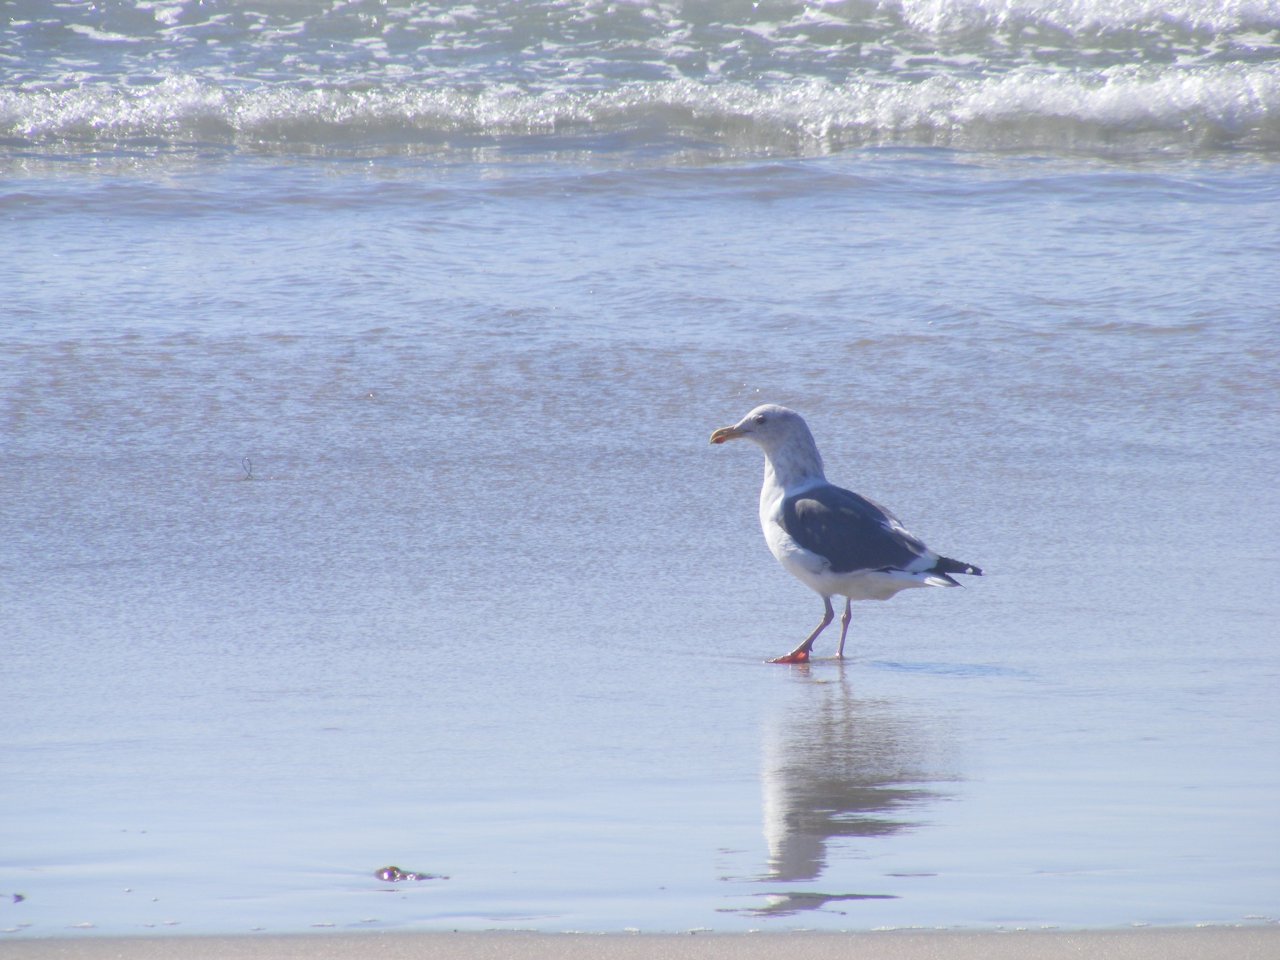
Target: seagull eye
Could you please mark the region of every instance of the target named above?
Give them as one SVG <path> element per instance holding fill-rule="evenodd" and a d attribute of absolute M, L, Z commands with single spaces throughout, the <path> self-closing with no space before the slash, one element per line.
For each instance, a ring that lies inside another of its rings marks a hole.
<path fill-rule="evenodd" d="M 759 415 L 754 418 L 754 422 L 758 425 L 763 425 L 766 421 L 766 417 L 763 415 Z"/>

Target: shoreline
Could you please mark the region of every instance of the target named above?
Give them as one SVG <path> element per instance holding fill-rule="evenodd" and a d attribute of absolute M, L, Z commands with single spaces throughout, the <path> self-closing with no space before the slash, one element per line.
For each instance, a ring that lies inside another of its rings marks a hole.
<path fill-rule="evenodd" d="M 1280 955 L 1280 925 L 1118 929 L 1114 930 L 916 931 L 636 934 L 619 933 L 447 932 L 386 931 L 202 936 L 148 935 L 124 937 L 30 937 L 0 940 L 0 960 L 102 960 L 116 958 L 167 960 L 177 954 L 188 960 L 354 960 L 375 953 L 379 960 L 493 960 L 510 957 L 519 960 L 658 960 L 770 960 L 793 957 L 814 960 L 1064 960 L 1083 956 L 1122 960 L 1273 960 Z"/>

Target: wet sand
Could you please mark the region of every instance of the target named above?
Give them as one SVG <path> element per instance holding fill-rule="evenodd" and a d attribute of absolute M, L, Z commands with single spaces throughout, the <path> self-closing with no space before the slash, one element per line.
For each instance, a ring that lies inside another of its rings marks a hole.
<path fill-rule="evenodd" d="M 794 933 L 778 934 L 653 934 L 619 935 L 512 933 L 384 933 L 199 937 L 69 938 L 0 941 L 0 960 L 104 960 L 114 958 L 167 960 L 175 955 L 191 960 L 344 960 L 375 955 L 381 960 L 444 960 L 545 960 L 657 960 L 770 960 L 793 957 L 809 960 L 1005 960 L 1057 960 L 1061 958 L 1102 957 L 1114 960 L 1269 960 L 1280 957 L 1280 926 L 1094 931 Z"/>

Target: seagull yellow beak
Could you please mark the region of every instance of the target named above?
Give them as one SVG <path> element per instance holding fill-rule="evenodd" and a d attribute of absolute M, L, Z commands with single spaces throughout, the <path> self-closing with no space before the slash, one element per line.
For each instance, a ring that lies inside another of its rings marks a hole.
<path fill-rule="evenodd" d="M 729 440 L 740 438 L 746 434 L 736 426 L 729 426 L 717 429 L 711 434 L 710 441 L 711 444 L 721 444 Z"/>

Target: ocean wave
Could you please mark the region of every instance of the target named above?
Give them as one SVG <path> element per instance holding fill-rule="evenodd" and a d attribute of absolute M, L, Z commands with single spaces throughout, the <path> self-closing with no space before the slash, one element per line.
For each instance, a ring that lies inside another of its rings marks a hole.
<path fill-rule="evenodd" d="M 278 150 L 343 149 L 422 150 L 489 145 L 555 150 L 608 149 L 610 143 L 747 152 L 821 153 L 859 145 L 945 146 L 966 148 L 1099 150 L 1228 148 L 1268 152 L 1280 150 L 1280 64 L 1229 65 L 1191 70 L 1122 66 L 1091 73 L 1064 74 L 1026 69 L 987 78 L 928 77 L 909 83 L 868 78 L 839 83 L 813 79 L 765 86 L 683 80 L 626 83 L 610 90 L 529 92 L 510 85 L 479 90 L 384 82 L 357 88 L 280 84 L 235 87 L 191 77 L 171 77 L 146 85 L 93 84 L 0 91 L 0 136 L 27 145 L 135 141 L 220 144 Z"/>
<path fill-rule="evenodd" d="M 936 34 L 987 29 L 1036 26 L 1073 35 L 1089 34 L 1101 31 L 1156 31 L 1222 35 L 1257 30 L 1273 30 L 1280 21 L 1280 5 L 1273 0 L 1130 0 L 898 0 L 881 6 L 897 11 L 904 22 L 920 30 Z"/>
<path fill-rule="evenodd" d="M 339 0 L 321 5 L 293 0 L 117 0 L 58 4 L 54 17 L 46 0 L 7 0 L 0 33 L 0 135 L 21 149 L 55 143 L 154 141 L 160 146 L 208 143 L 272 150 L 425 150 L 490 147 L 557 151 L 631 149 L 810 154 L 869 144 L 1098 151 L 1220 149 L 1275 152 L 1280 146 L 1280 0 L 542 0 L 486 0 L 465 4 L 399 0 Z"/>
<path fill-rule="evenodd" d="M 242 0 L 119 0 L 51 5 L 45 0 L 7 0 L 0 21 L 0 59 L 14 82 L 117 79 L 139 81 L 176 72 L 224 82 L 323 80 L 330 82 L 400 79 L 447 84 L 509 82 L 547 90 L 577 85 L 600 87 L 645 80 L 712 79 L 747 82 L 764 77 L 846 79 L 854 74 L 916 72 L 961 74 L 1036 65 L 1067 69 L 1141 63 L 1254 61 L 1280 58 L 1280 0 L 734 0 L 492 0 L 463 4 L 399 0 L 339 0 L 323 4 Z"/>

